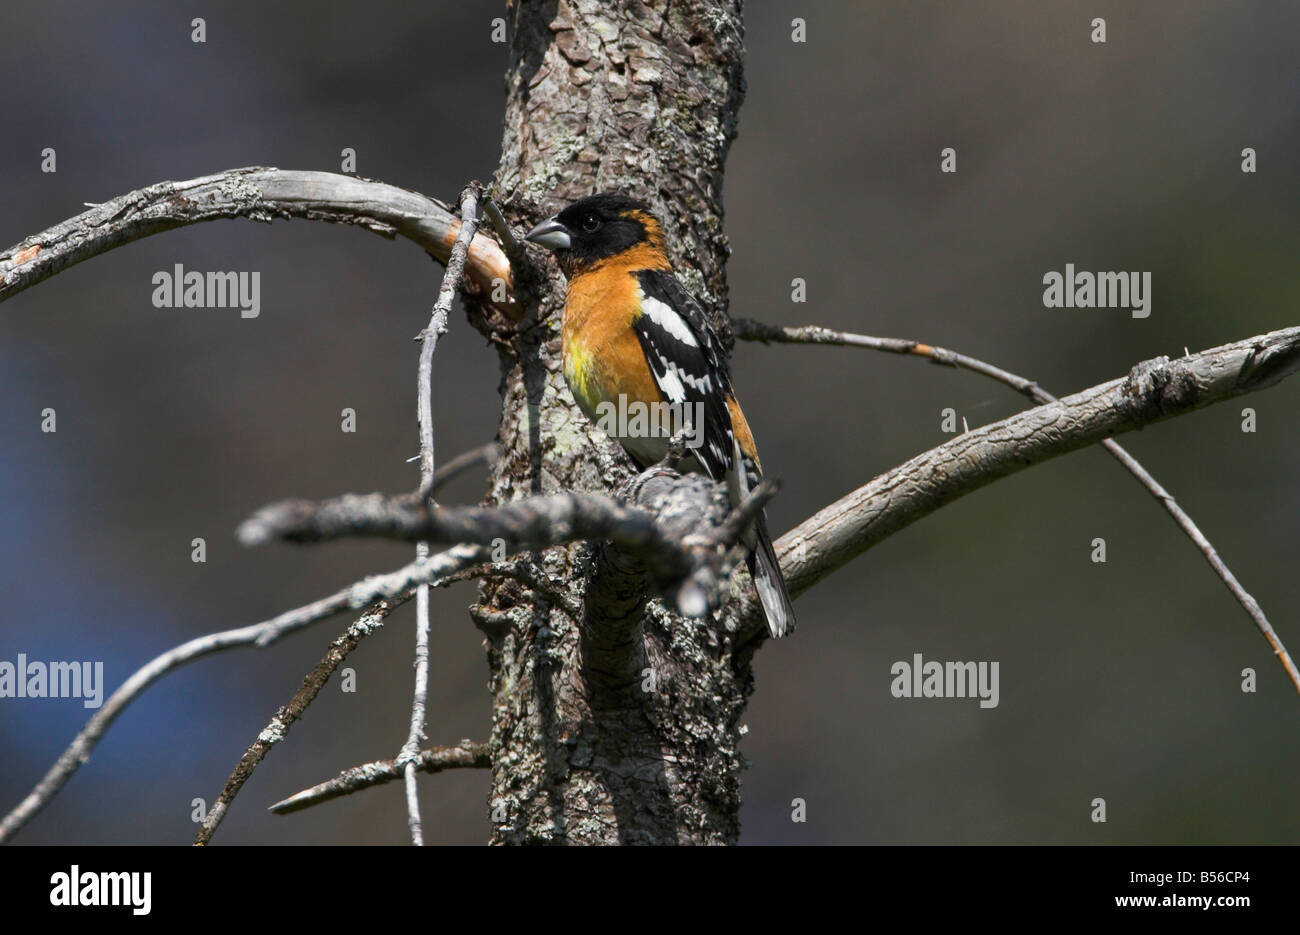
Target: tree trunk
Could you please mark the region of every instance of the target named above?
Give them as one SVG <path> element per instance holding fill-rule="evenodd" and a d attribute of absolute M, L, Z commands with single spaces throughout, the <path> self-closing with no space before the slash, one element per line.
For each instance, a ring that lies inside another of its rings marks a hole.
<path fill-rule="evenodd" d="M 485 581 L 474 617 L 487 636 L 493 706 L 492 843 L 734 843 L 739 835 L 740 721 L 753 682 L 747 653 L 736 651 L 735 625 L 726 614 L 695 622 L 672 615 L 646 595 L 643 572 L 631 559 L 597 543 L 547 551 L 544 572 L 557 589 L 583 598 L 584 618 L 575 621 L 514 580 Z M 723 170 L 743 94 L 740 0 L 609 4 L 600 0 L 517 0 L 510 8 L 513 31 L 502 156 L 496 179 L 508 219 L 524 229 L 581 196 L 616 189 L 649 202 L 663 222 L 675 271 L 710 310 L 723 341 L 730 347 L 721 198 Z M 497 342 L 503 362 L 501 456 L 495 468 L 488 503 L 563 490 L 614 491 L 635 474 L 629 459 L 581 416 L 562 377 L 559 329 L 565 281 L 547 259 L 534 306 L 517 327 L 481 308 L 472 314 L 477 326 Z"/>

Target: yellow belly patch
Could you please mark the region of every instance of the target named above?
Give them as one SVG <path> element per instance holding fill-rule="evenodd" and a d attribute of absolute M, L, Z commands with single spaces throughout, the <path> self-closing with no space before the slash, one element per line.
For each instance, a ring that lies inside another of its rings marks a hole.
<path fill-rule="evenodd" d="M 602 401 L 600 390 L 600 382 L 597 377 L 592 356 L 588 350 L 575 341 L 569 341 L 566 333 L 563 349 L 563 366 L 565 378 L 578 405 L 589 418 L 594 418 L 596 405 Z"/>

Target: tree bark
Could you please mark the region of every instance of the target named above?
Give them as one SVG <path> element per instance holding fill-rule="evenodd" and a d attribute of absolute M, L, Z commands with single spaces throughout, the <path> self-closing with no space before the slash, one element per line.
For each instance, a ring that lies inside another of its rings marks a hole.
<path fill-rule="evenodd" d="M 753 686 L 750 666 L 733 655 L 735 624 L 725 613 L 697 621 L 674 616 L 646 597 L 644 571 L 634 559 L 600 544 L 547 550 L 542 568 L 554 587 L 584 598 L 583 619 L 574 620 L 513 579 L 485 581 L 475 617 L 485 623 L 493 700 L 492 843 L 556 843 L 733 844 L 739 839 L 740 719 Z M 525 229 L 580 196 L 616 189 L 649 202 L 663 222 L 675 271 L 708 308 L 723 339 L 730 347 L 721 197 L 723 171 L 743 94 L 740 0 L 608 4 L 599 0 L 518 0 L 510 6 L 512 42 L 502 154 L 495 185 L 511 223 Z M 500 446 L 487 501 L 494 504 L 540 493 L 619 490 L 634 474 L 630 460 L 581 416 L 562 377 L 559 329 L 565 282 L 548 260 L 525 318 L 517 326 L 483 305 L 470 317 L 500 348 L 503 401 Z"/>

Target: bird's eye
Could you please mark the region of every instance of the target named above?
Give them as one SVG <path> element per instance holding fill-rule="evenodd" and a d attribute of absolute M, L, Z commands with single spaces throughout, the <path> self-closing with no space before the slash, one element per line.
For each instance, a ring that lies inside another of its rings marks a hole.
<path fill-rule="evenodd" d="M 596 213 L 588 213 L 582 217 L 581 225 L 584 232 L 591 233 L 599 229 L 601 225 L 601 219 Z"/>

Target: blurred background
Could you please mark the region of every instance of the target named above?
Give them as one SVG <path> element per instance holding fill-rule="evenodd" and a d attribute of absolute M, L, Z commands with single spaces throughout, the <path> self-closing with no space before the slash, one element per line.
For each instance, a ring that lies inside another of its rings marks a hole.
<path fill-rule="evenodd" d="M 1060 396 L 1124 374 L 1136 360 L 1212 346 L 1300 322 L 1298 6 L 1259 2 L 861 3 L 751 3 L 746 20 L 748 92 L 725 183 L 733 315 L 937 342 L 1038 380 Z M 762 649 L 747 725 L 742 843 L 1300 843 L 1300 701 L 1254 626 L 1164 510 L 1096 447 L 1033 468 L 960 500 L 876 547 L 801 598 L 796 636 Z M 328 224 L 224 221 L 151 237 L 75 267 L 0 306 L 0 660 L 103 660 L 109 692 L 154 654 L 195 635 L 255 622 L 408 560 L 407 547 L 373 542 L 241 550 L 232 531 L 255 508 L 277 498 L 414 487 L 416 333 L 426 322 L 442 270 L 411 245 Z M 212 8 L 50 1 L 7 8 L 0 31 L 0 243 L 6 246 L 107 199 L 151 183 L 253 164 L 338 171 L 343 147 L 357 149 L 357 173 L 450 200 L 468 178 L 489 179 L 497 164 L 507 50 L 489 40 L 497 3 L 347 4 L 229 2 Z M 193 798 L 212 802 L 240 755 L 348 621 L 340 617 L 267 648 L 212 656 L 167 677 L 125 713 L 63 793 L 17 837 L 18 843 L 189 843 Z M 976 376 L 862 350 L 739 345 L 732 366 L 768 470 L 787 481 L 769 516 L 778 533 L 891 466 L 943 441 L 941 409 L 982 425 L 1026 406 L 1012 391 Z M 1295 651 L 1299 651 L 1300 378 L 1122 438 L 1189 511 Z M 406 607 L 350 657 L 358 691 L 331 684 L 242 790 L 216 843 L 401 843 L 408 840 L 400 787 L 392 784 L 283 818 L 264 806 L 353 765 L 395 754 L 408 729 L 413 607 Z M 474 587 L 463 584 L 435 594 L 429 742 L 487 739 L 490 706 L 481 641 L 466 612 Z M 457 311 L 435 361 L 435 421 L 440 459 L 492 439 L 499 406 L 497 357 Z M 19 802 L 89 716 L 77 700 L 0 699 L 0 812 Z M 1001 704 L 891 698 L 890 665 L 913 657 L 999 661 Z M 187 269 L 261 271 L 262 312 L 153 308 L 151 275 L 180 263 Z M 1152 272 L 1152 314 L 1042 307 L 1043 273 L 1075 268 Z M 488 837 L 486 772 L 459 771 L 421 779 L 426 837 L 439 843 L 482 844 Z M 484 485 L 482 471 L 457 479 L 443 501 L 476 503 Z M 191 16 L 207 16 L 207 44 L 190 42 Z M 958 173 L 939 173 L 940 150 L 957 149 Z M 790 303 L 791 278 L 807 280 L 807 304 Z M 807 43 L 790 42 L 793 16 L 807 19 Z M 207 563 L 190 562 L 192 538 L 207 539 Z M 39 431 L 43 408 L 57 410 L 57 434 Z M 1092 18 L 1106 18 L 1107 43 L 1090 42 Z M 357 410 L 356 434 L 339 431 L 343 407 Z M 1239 171 L 1246 146 L 1258 151 L 1258 173 Z M 43 148 L 57 150 L 57 173 L 39 171 Z M 1090 561 L 1094 537 L 1107 540 L 1107 563 Z M 1094 797 L 1107 800 L 1107 823 L 1090 821 Z M 1256 410 L 1258 431 L 1242 433 L 1242 407 Z M 1242 693 L 1242 669 L 1258 672 L 1258 692 Z M 793 798 L 807 801 L 807 822 L 791 823 Z"/>

